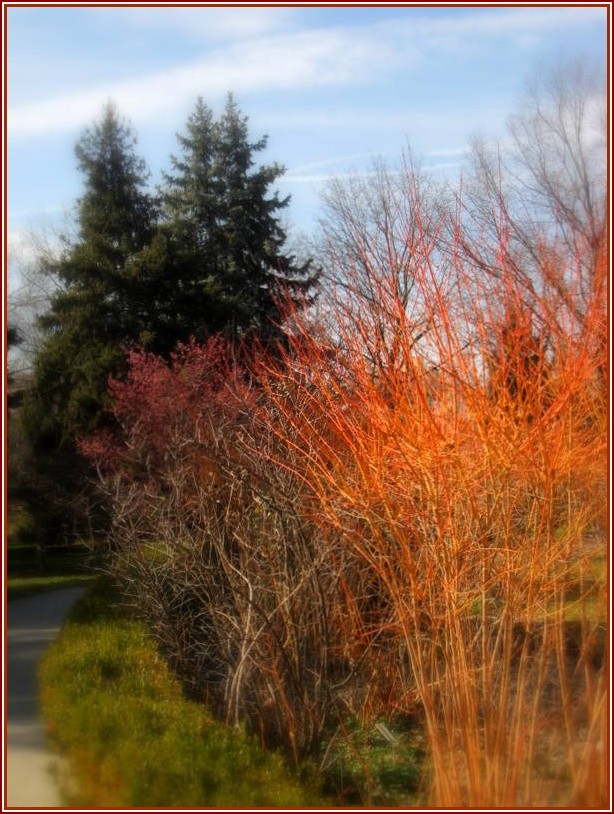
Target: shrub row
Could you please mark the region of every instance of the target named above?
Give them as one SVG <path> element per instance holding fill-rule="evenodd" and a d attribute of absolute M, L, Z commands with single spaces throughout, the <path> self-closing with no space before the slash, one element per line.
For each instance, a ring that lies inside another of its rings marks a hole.
<path fill-rule="evenodd" d="M 607 797 L 607 674 L 597 653 L 607 610 L 607 584 L 596 563 L 607 555 L 607 246 L 577 242 L 571 251 L 545 233 L 530 256 L 505 240 L 510 226 L 503 215 L 494 244 L 444 217 L 436 225 L 420 207 L 420 185 L 407 178 L 411 217 L 396 232 L 386 218 L 375 241 L 356 231 L 352 259 L 342 258 L 335 277 L 343 282 L 314 313 L 298 312 L 288 304 L 286 342 L 273 353 L 257 350 L 241 354 L 218 338 L 181 346 L 169 361 L 135 349 L 129 353 L 126 379 L 110 382 L 113 430 L 83 441 L 82 450 L 99 470 L 106 504 L 111 508 L 112 567 L 190 693 L 229 723 L 243 722 L 268 745 L 282 746 L 298 764 L 306 755 L 325 763 L 326 743 L 342 737 L 345 715 L 369 725 L 398 716 L 419 717 L 427 733 L 431 802 L 440 807 L 600 806 Z M 577 632 L 573 653 L 567 645 L 571 609 Z M 411 279 L 411 298 L 398 286 L 401 272 Z M 400 245 L 408 266 L 390 262 Z"/>

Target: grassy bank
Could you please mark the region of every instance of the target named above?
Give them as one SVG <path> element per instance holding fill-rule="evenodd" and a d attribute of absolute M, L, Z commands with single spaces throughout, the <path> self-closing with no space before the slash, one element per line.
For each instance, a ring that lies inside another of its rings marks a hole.
<path fill-rule="evenodd" d="M 43 712 L 52 738 L 69 757 L 72 774 L 71 786 L 64 789 L 68 804 L 85 807 L 255 807 L 276 808 L 320 806 L 324 803 L 285 766 L 279 755 L 263 752 L 251 738 L 210 718 L 203 706 L 185 700 L 177 683 L 141 625 L 126 619 L 116 610 L 113 588 L 103 579 L 76 606 L 58 639 L 47 652 L 40 669 Z"/>

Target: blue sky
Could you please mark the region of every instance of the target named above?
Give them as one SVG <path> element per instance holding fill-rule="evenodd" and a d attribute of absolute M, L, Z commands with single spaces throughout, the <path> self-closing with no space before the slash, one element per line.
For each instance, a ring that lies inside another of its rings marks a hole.
<path fill-rule="evenodd" d="M 379 155 L 394 162 L 408 144 L 423 165 L 444 173 L 458 173 L 469 136 L 480 131 L 496 137 L 517 102 L 525 79 L 539 64 L 550 63 L 564 55 L 606 59 L 606 8 L 518 6 L 452 7 L 371 6 L 321 7 L 138 7 L 22 7 L 7 3 L 8 245 L 18 248 L 26 231 L 59 223 L 79 195 L 81 180 L 76 170 L 73 147 L 83 129 L 98 116 L 106 100 L 113 99 L 139 136 L 138 149 L 152 171 L 152 184 L 158 182 L 198 94 L 217 112 L 228 90 L 233 91 L 243 113 L 249 116 L 252 136 L 269 135 L 269 147 L 262 160 L 277 160 L 288 169 L 278 188 L 293 197 L 287 218 L 308 232 L 318 215 L 319 191 L 333 173 L 367 172 L 372 158 Z"/>

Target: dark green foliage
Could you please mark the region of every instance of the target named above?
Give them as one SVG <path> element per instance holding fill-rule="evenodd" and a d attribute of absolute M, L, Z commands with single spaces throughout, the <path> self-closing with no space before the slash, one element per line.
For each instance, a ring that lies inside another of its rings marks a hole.
<path fill-rule="evenodd" d="M 501 325 L 494 337 L 489 364 L 491 397 L 509 409 L 514 407 L 518 415 L 527 406 L 526 419 L 530 424 L 536 417 L 534 413 L 537 406 L 541 413 L 548 407 L 550 401 L 549 382 L 548 337 L 543 333 L 538 333 L 532 324 L 532 317 L 528 308 L 519 306 L 509 308 Z"/>
<path fill-rule="evenodd" d="M 15 327 L 7 325 L 5 341 L 5 359 L 8 363 L 7 366 L 7 377 L 6 382 L 7 386 L 7 404 L 9 409 L 19 406 L 22 398 L 22 394 L 21 387 L 15 385 L 15 377 L 12 372 L 10 363 L 7 356 L 12 348 L 17 348 L 23 344 L 24 339 L 20 331 Z"/>
<path fill-rule="evenodd" d="M 135 139 L 129 127 L 120 120 L 114 106 L 105 107 L 101 121 L 85 132 L 75 149 L 79 168 L 84 176 L 85 190 L 77 208 L 79 232 L 75 242 L 67 244 L 58 260 L 47 263 L 48 270 L 57 280 L 60 286 L 51 301 L 49 312 L 39 321 L 46 332 L 46 339 L 36 359 L 34 384 L 26 400 L 24 416 L 30 435 L 38 449 L 51 449 L 70 444 L 78 435 L 89 432 L 100 424 L 106 399 L 107 380 L 110 373 L 119 373 L 123 360 L 123 347 L 136 341 L 142 328 L 141 314 L 133 308 L 134 293 L 141 283 L 127 272 L 127 264 L 152 240 L 154 205 L 145 188 L 147 175 L 144 164 L 134 153 Z"/>
<path fill-rule="evenodd" d="M 23 338 L 17 328 L 10 326 L 7 329 L 6 342 L 8 348 L 15 347 L 19 346 L 23 342 Z"/>
<path fill-rule="evenodd" d="M 100 425 L 107 400 L 107 382 L 111 372 L 118 373 L 123 364 L 123 356 L 121 343 L 87 336 L 85 309 L 75 309 L 74 318 L 83 324 L 77 326 L 67 325 L 66 329 L 50 333 L 35 361 L 35 378 L 32 388 L 26 393 L 23 406 L 23 417 L 26 429 L 38 455 L 62 447 L 70 448 L 72 440 L 80 435 L 89 433 Z M 100 324 L 92 312 L 90 319 L 93 334 L 97 333 Z"/>
<path fill-rule="evenodd" d="M 289 203 L 268 190 L 283 171 L 278 165 L 254 167 L 254 155 L 265 148 L 266 139 L 251 143 L 246 123 L 231 97 L 218 121 L 200 99 L 188 121 L 186 135 L 180 136 L 181 158 L 174 158 L 159 202 L 146 190 L 147 168 L 135 152 L 135 136 L 110 103 L 99 121 L 86 131 L 74 149 L 85 186 L 76 208 L 78 232 L 74 240 L 66 241 L 60 257 L 41 259 L 42 265 L 58 283 L 47 313 L 39 320 L 45 336 L 35 360 L 33 381 L 24 395 L 21 417 L 35 461 L 26 488 L 35 495 L 44 487 L 50 498 L 83 534 L 84 525 L 91 525 L 91 506 L 79 497 L 89 476 L 78 456 L 75 442 L 111 424 L 108 389 L 109 377 L 121 379 L 126 371 L 126 351 L 138 347 L 169 357 L 180 343 L 221 332 L 238 341 L 252 335 L 267 340 L 281 318 L 276 305 L 280 283 L 291 298 L 308 301 L 315 281 L 307 263 L 300 267 L 282 251 L 285 237 L 277 215 Z M 39 526 L 48 538 L 69 539 L 66 533 L 41 515 Z M 93 534 L 105 529 L 104 510 L 96 515 Z"/>
<path fill-rule="evenodd" d="M 230 95 L 223 113 L 217 121 L 200 98 L 179 140 L 181 158 L 172 158 L 172 174 L 166 175 L 161 204 L 146 191 L 147 171 L 135 152 L 135 136 L 109 104 L 100 121 L 84 133 L 75 150 L 85 189 L 77 207 L 78 237 L 65 245 L 61 256 L 43 264 L 59 283 L 48 312 L 39 320 L 47 335 L 35 361 L 35 376 L 24 406 L 25 425 L 37 452 L 71 446 L 76 438 L 89 435 L 108 420 L 106 413 L 108 377 L 122 375 L 126 349 L 137 345 L 166 356 L 191 337 L 202 339 L 221 331 L 234 340 L 254 334 L 265 340 L 275 333 L 281 317 L 276 303 L 280 292 L 298 302 L 309 302 L 316 280 L 308 262 L 300 266 L 283 249 L 286 237 L 278 216 L 289 202 L 268 190 L 284 170 L 276 164 L 254 168 L 254 156 L 265 148 L 266 138 L 250 142 L 247 123 Z"/>
<path fill-rule="evenodd" d="M 230 94 L 224 111 L 217 122 L 201 98 L 187 122 L 185 135 L 178 136 L 182 156 L 172 158 L 173 172 L 166 176 L 163 198 L 168 255 L 173 292 L 169 298 L 175 313 L 183 316 L 185 339 L 191 334 L 200 339 L 220 331 L 233 340 L 254 333 L 265 339 L 274 334 L 281 319 L 277 304 L 280 291 L 298 303 L 308 302 L 318 277 L 310 271 L 310 262 L 298 266 L 294 258 L 284 253 L 285 234 L 278 217 L 289 201 L 268 190 L 284 171 L 278 164 L 255 167 L 255 155 L 266 148 L 266 137 L 250 143 L 246 116 L 242 116 Z"/>
<path fill-rule="evenodd" d="M 26 406 L 11 407 L 8 424 L 7 465 L 7 529 L 9 542 L 34 546 L 37 564 L 42 573 L 47 571 L 46 547 L 59 544 L 76 544 L 82 540 L 92 541 L 105 513 L 99 497 L 93 495 L 89 482 L 91 471 L 87 463 L 72 449 L 43 449 L 40 444 L 35 451 L 24 429 L 23 412 Z M 46 414 L 41 411 L 35 433 L 39 443 L 45 428 Z"/>

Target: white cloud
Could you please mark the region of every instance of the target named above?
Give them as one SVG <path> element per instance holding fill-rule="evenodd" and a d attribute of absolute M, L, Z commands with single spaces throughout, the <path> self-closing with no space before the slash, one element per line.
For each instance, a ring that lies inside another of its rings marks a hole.
<path fill-rule="evenodd" d="M 147 31 L 158 31 L 168 35 L 177 35 L 205 42 L 234 41 L 261 37 L 288 28 L 297 17 L 297 10 L 289 7 L 188 7 L 184 6 L 162 7 L 149 6 L 145 7 L 116 8 L 112 10 L 91 10 L 94 14 L 107 16 L 111 14 L 116 17 L 118 25 L 129 25 L 140 33 Z"/>
<path fill-rule="evenodd" d="M 289 175 L 296 173 L 303 173 L 307 170 L 343 163 L 350 161 L 372 157 L 372 153 L 362 153 L 351 155 L 338 156 L 301 165 L 300 166 L 291 168 L 288 172 Z"/>
<path fill-rule="evenodd" d="M 70 129 L 86 124 L 97 115 L 104 101 L 113 98 L 121 109 L 129 110 L 133 119 L 150 119 L 158 115 L 165 117 L 170 110 L 183 106 L 186 100 L 201 94 L 209 99 L 218 97 L 230 89 L 236 92 L 295 89 L 351 84 L 367 77 L 374 68 L 380 73 L 390 66 L 398 53 L 382 50 L 374 54 L 371 34 L 367 31 L 358 31 L 347 40 L 342 29 L 327 29 L 236 44 L 215 51 L 193 62 L 167 70 L 152 73 L 130 80 L 106 84 L 73 93 L 68 93 L 45 101 L 16 106 L 8 110 L 9 135 L 14 136 Z"/>
<path fill-rule="evenodd" d="M 148 8 L 114 9 L 132 23 L 136 32 L 152 26 L 212 40 L 231 40 L 225 44 L 193 61 L 126 80 L 105 82 L 85 90 L 69 91 L 45 100 L 9 107 L 7 121 L 11 138 L 79 128 L 95 118 L 106 99 L 111 98 L 137 122 L 167 120 L 169 115 L 184 107 L 198 94 L 214 100 L 230 89 L 236 92 L 278 91 L 364 84 L 375 78 L 379 80 L 398 66 L 416 66 L 441 51 L 477 50 L 502 39 L 509 46 L 510 38 L 542 35 L 555 28 L 567 28 L 604 19 L 602 9 L 570 7 L 546 8 L 492 8 L 472 14 L 451 14 L 434 17 L 406 15 L 369 25 L 341 26 L 275 34 L 270 33 L 294 22 L 294 16 L 280 14 L 277 8 L 181 8 Z M 324 126 L 339 118 L 338 113 L 327 111 Z M 365 113 L 363 118 L 373 125 L 372 117 Z"/>
<path fill-rule="evenodd" d="M 605 23 L 605 9 L 598 8 L 554 6 L 555 7 L 490 8 L 466 15 L 451 14 L 445 17 L 423 18 L 411 27 L 427 48 L 435 47 L 450 50 L 465 46 L 473 48 L 480 48 L 492 38 L 504 38 L 508 47 L 515 44 L 525 48 L 530 38 L 533 43 L 538 43 L 540 34 L 546 35 L 551 29 L 572 28 L 576 26 L 598 22 Z"/>
<path fill-rule="evenodd" d="M 555 7 L 489 8 L 466 15 L 451 13 L 445 16 L 427 17 L 418 12 L 410 19 L 405 17 L 370 24 L 370 29 L 376 36 L 380 34 L 389 35 L 399 32 L 430 46 L 454 48 L 477 36 L 515 36 L 517 45 L 524 47 L 538 44 L 540 32 L 553 28 L 568 27 L 598 19 L 605 21 L 605 9 L 556 6 Z M 251 39 L 290 29 L 301 22 L 301 10 L 297 7 L 195 7 L 177 6 L 171 7 L 118 8 L 111 10 L 92 10 L 92 14 L 116 14 L 122 23 L 132 25 L 136 33 L 148 29 L 166 33 L 175 32 L 187 37 L 210 41 Z M 349 37 L 362 26 L 337 27 L 346 31 Z"/>

